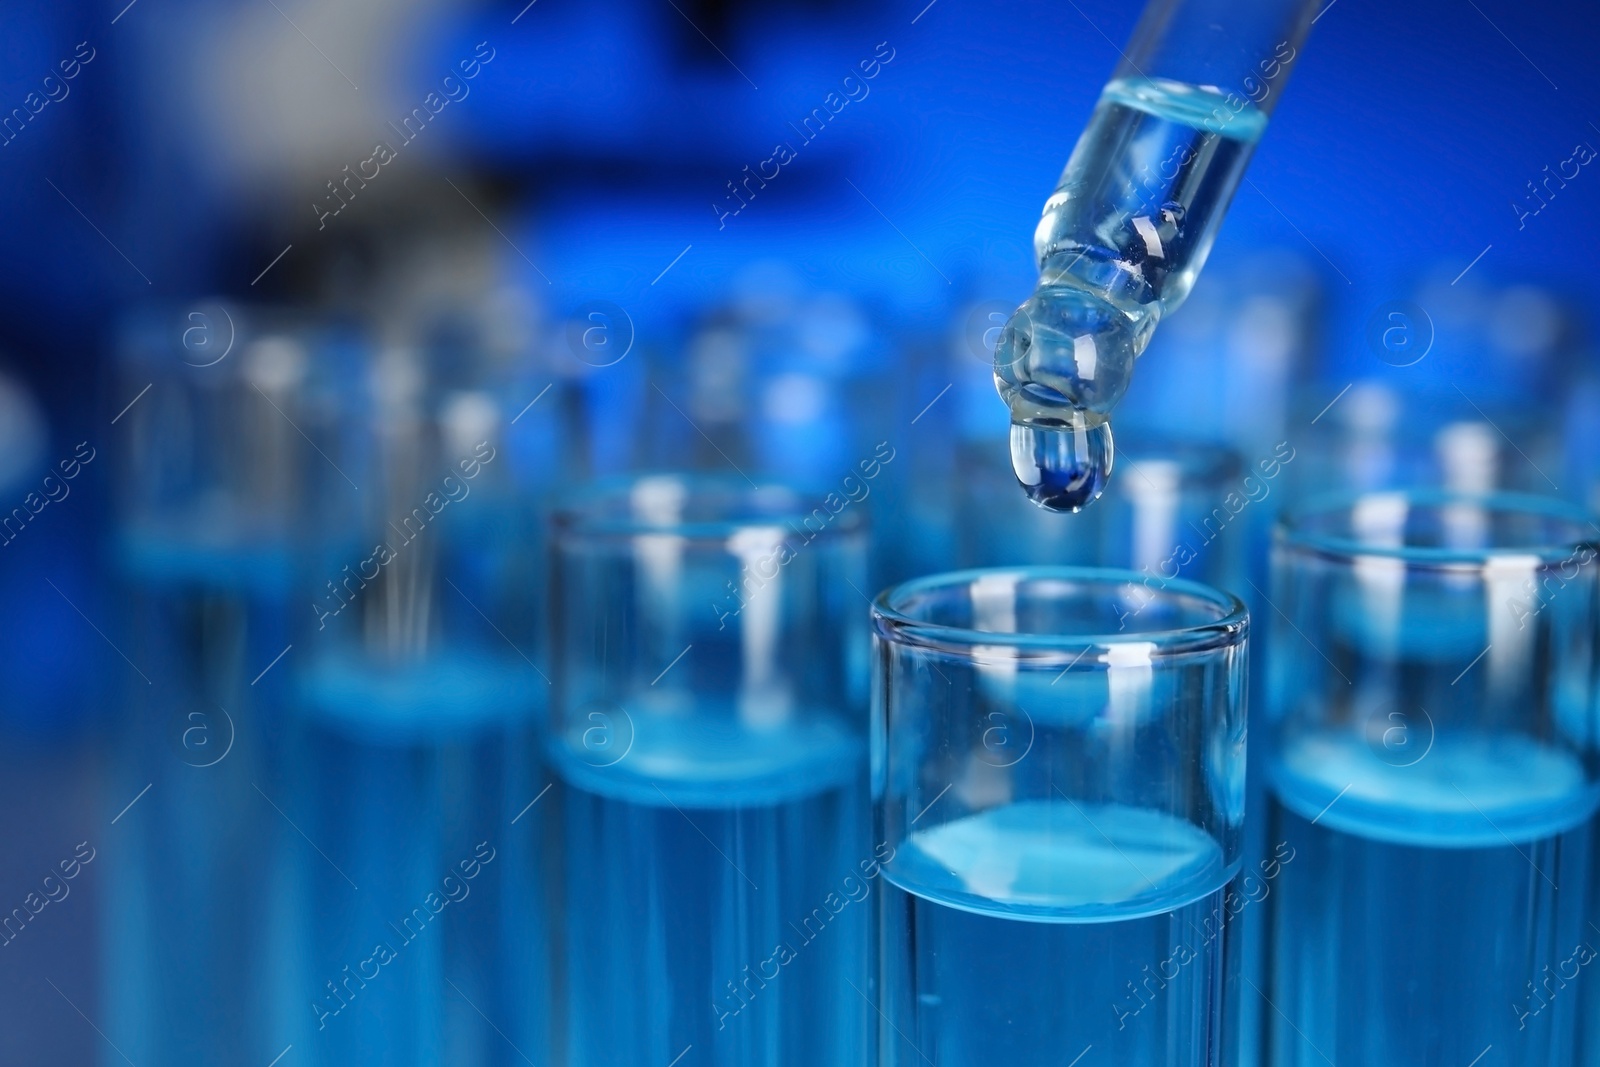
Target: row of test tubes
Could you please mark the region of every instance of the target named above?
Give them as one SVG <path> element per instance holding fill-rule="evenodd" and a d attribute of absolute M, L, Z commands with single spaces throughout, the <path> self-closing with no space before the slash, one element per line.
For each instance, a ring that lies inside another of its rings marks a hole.
<path fill-rule="evenodd" d="M 504 304 L 438 313 L 386 333 L 338 316 L 216 305 L 149 309 L 122 331 L 122 391 L 144 398 L 124 412 L 115 546 L 130 674 L 114 724 L 114 792 L 139 799 L 106 845 L 103 1027 L 132 1062 L 392 1063 L 743 1064 L 1464 1063 L 1490 1045 L 1517 1064 L 1576 1064 L 1593 995 L 1571 971 L 1593 915 L 1595 530 L 1578 504 L 1498 492 L 1475 421 L 1445 422 L 1429 442 L 1438 492 L 1396 493 L 1357 442 L 1387 386 L 1367 381 L 1298 431 L 1282 364 L 1274 420 L 1231 442 L 1128 430 L 1106 498 L 1079 516 L 1038 512 L 1012 486 L 1003 439 L 943 433 L 950 420 L 918 403 L 863 411 L 875 374 L 907 372 L 846 301 L 810 300 L 799 339 L 757 307 L 710 317 L 690 340 L 688 364 L 658 377 L 590 355 L 575 372 L 526 358 L 531 330 Z M 616 416 L 650 388 L 667 395 L 668 454 L 719 472 L 615 476 Z M 755 389 L 761 419 L 718 396 L 719 370 L 762 347 L 811 351 Z M 1266 310 L 1255 370 L 1290 357 Z M 965 349 L 974 313 L 963 308 L 951 365 L 983 369 Z M 1331 483 L 1363 489 L 1334 504 L 1309 501 Z M 945 367 L 939 357 L 922 374 L 936 403 Z M 803 456 L 790 489 L 770 471 Z"/>

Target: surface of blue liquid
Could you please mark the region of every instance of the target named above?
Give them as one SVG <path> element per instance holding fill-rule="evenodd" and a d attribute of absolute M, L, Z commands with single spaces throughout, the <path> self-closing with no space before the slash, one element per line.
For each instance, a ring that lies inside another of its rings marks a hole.
<path fill-rule="evenodd" d="M 1296 738 L 1270 764 L 1269 836 L 1287 856 L 1268 900 L 1268 964 L 1262 993 L 1275 1008 L 1261 1011 L 1261 1063 L 1277 1067 L 1354 1062 L 1373 1067 L 1441 1067 L 1470 1063 L 1492 1046 L 1495 1062 L 1523 1067 L 1558 1067 L 1574 1063 L 1581 985 L 1600 938 L 1585 922 L 1596 794 L 1576 757 L 1518 734 L 1442 736 L 1411 766 L 1391 766 L 1354 734 Z"/>
<path fill-rule="evenodd" d="M 134 580 L 175 586 L 190 583 L 221 589 L 232 589 L 256 595 L 281 596 L 293 579 L 294 540 L 277 529 L 251 528 L 246 520 L 226 508 L 196 508 L 175 521 L 126 522 L 113 543 L 119 569 Z"/>
<path fill-rule="evenodd" d="M 1025 800 L 913 833 L 889 864 L 883 904 L 884 1066 L 936 1063 L 943 1067 L 1063 1067 L 1080 1062 L 1198 1067 L 1219 1064 L 1224 986 L 1224 889 L 1229 873 L 1218 845 L 1195 826 L 1166 814 L 1122 806 Z"/>
<path fill-rule="evenodd" d="M 530 778 L 516 761 L 531 754 L 532 713 L 543 685 L 520 660 L 452 649 L 418 663 L 391 665 L 358 657 L 333 656 L 308 668 L 301 682 L 298 763 L 291 792 L 276 801 L 303 834 L 278 919 L 282 936 L 298 947 L 272 1007 L 287 1020 L 282 1028 L 305 1063 L 469 1064 L 496 1062 L 507 1041 L 490 1027 L 516 1034 L 527 1056 L 545 1056 L 542 1005 L 511 1001 L 515 991 L 505 978 L 505 962 L 486 947 L 525 954 L 536 971 L 546 950 L 539 921 L 506 924 L 501 909 L 513 891 L 519 908 L 541 909 L 539 889 L 512 867 L 513 835 L 537 833 L 537 819 L 510 820 L 532 796 L 506 797 L 503 783 Z"/>
<path fill-rule="evenodd" d="M 634 715 L 630 749 L 598 755 L 582 746 L 581 733 L 553 740 L 551 757 L 562 780 L 566 855 L 565 910 L 566 1062 L 574 1067 L 670 1062 L 692 1044 L 694 1063 L 734 1066 L 870 1064 L 874 988 L 868 966 L 871 895 L 879 890 L 878 864 L 866 834 L 865 744 L 859 733 L 830 711 L 797 710 L 788 723 L 756 728 L 715 716 Z"/>
<path fill-rule="evenodd" d="M 1108 433 L 1103 448 L 1071 448 L 1049 442 L 1070 428 L 1080 433 L 1103 424 L 1128 387 L 1134 365 L 1163 313 L 1181 305 L 1200 270 L 1267 118 L 1246 100 L 1238 111 L 1217 91 L 1165 80 L 1136 77 L 1109 82 L 1040 219 L 1034 242 L 1041 273 L 1038 288 L 1013 316 L 999 338 L 994 359 L 996 387 L 1012 412 L 1014 469 L 1033 501 L 1052 510 L 1077 510 L 1097 497 L 1109 474 L 1112 456 Z M 1019 431 L 1030 442 L 1026 450 L 1016 448 Z M 1067 492 L 1041 487 L 1074 486 Z"/>

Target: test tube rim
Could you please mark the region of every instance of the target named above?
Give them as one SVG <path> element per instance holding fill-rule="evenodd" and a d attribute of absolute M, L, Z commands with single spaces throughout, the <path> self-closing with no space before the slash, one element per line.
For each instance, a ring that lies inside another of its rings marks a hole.
<path fill-rule="evenodd" d="M 1180 655 L 1211 652 L 1230 646 L 1242 647 L 1248 642 L 1249 610 L 1237 596 L 1212 586 L 1181 578 L 1168 579 L 1129 569 L 1088 566 L 1011 566 L 967 569 L 920 577 L 886 588 L 872 601 L 871 612 L 875 637 L 888 641 L 975 660 L 987 658 L 979 649 L 1005 649 L 1004 658 L 1028 660 L 1037 666 L 1054 665 L 1066 659 L 1069 665 L 1091 669 L 1103 666 L 1099 657 L 1089 657 L 1091 650 L 1108 651 L 1116 646 L 1153 645 L 1152 660 L 1167 660 Z M 1218 611 L 1215 619 L 1177 627 L 1095 634 L 1073 634 L 991 631 L 921 620 L 901 608 L 908 598 L 944 587 L 969 586 L 979 579 L 1010 577 L 1021 580 L 1087 584 L 1113 589 L 1138 585 L 1170 599 L 1186 597 L 1203 603 Z"/>
<path fill-rule="evenodd" d="M 550 524 L 557 541 L 565 546 L 576 540 L 628 540 L 642 535 L 669 534 L 691 542 L 719 544 L 739 531 L 757 527 L 782 526 L 809 544 L 813 541 L 834 542 L 864 533 L 867 523 L 861 507 L 848 502 L 818 531 L 803 525 L 816 514 L 800 505 L 810 503 L 821 509 L 828 492 L 774 481 L 757 482 L 713 473 L 668 470 L 607 477 L 590 482 L 561 494 L 550 511 Z M 598 509 L 627 501 L 632 490 L 644 481 L 673 478 L 683 483 L 690 492 L 701 496 L 713 491 L 747 502 L 757 493 L 785 494 L 798 506 L 759 513 L 754 509 L 717 519 L 665 522 L 626 515 L 603 515 Z"/>
<path fill-rule="evenodd" d="M 1586 545 L 1600 553 L 1600 527 L 1588 509 L 1554 496 L 1504 491 L 1481 493 L 1432 488 L 1343 491 L 1322 494 L 1280 514 L 1272 530 L 1275 551 L 1314 555 L 1333 561 L 1348 562 L 1363 558 L 1388 558 L 1416 568 L 1478 569 L 1498 558 L 1536 556 L 1542 563 L 1562 563 Z M 1325 534 L 1306 528 L 1309 521 L 1349 514 L 1361 500 L 1389 497 L 1404 500 L 1408 508 L 1440 509 L 1452 505 L 1474 506 L 1492 513 L 1515 514 L 1569 525 L 1573 531 L 1588 530 L 1590 535 L 1469 548 L 1383 544 L 1349 536 Z"/>

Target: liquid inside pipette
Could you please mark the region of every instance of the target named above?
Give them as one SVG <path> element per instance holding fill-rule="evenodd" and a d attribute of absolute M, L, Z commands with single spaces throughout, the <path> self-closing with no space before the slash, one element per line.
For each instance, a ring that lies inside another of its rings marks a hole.
<path fill-rule="evenodd" d="M 1033 241 L 1041 272 L 1037 289 L 1009 320 L 998 341 L 994 360 L 996 388 L 1010 409 L 1012 469 L 1031 500 L 1050 511 L 1078 511 L 1101 495 L 1115 461 L 1109 414 L 1129 386 L 1135 359 L 1144 349 L 1162 314 L 1177 307 L 1192 287 L 1267 117 L 1250 103 L 1208 87 L 1139 77 L 1114 79 L 1106 88 L 1043 213 Z"/>

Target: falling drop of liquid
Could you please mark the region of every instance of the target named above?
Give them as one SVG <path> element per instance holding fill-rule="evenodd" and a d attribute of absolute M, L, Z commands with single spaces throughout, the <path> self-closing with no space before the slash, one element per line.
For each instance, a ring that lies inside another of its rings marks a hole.
<path fill-rule="evenodd" d="M 1154 325 L 1154 315 L 1127 311 L 1094 292 L 1063 285 L 1042 284 L 1008 320 L 996 344 L 994 371 L 996 388 L 1012 412 L 1011 447 L 1014 473 L 1034 504 L 1053 511 L 1077 512 L 1101 496 L 1112 470 L 1113 444 L 1107 416 L 1128 389 L 1136 359 Z"/>
<path fill-rule="evenodd" d="M 1034 423 L 1012 423 L 1010 445 L 1014 473 L 1030 500 L 1041 508 L 1057 512 L 1078 512 L 1101 495 L 1108 481 L 1114 461 L 1114 448 L 1110 425 L 1107 421 L 1094 426 Z"/>

